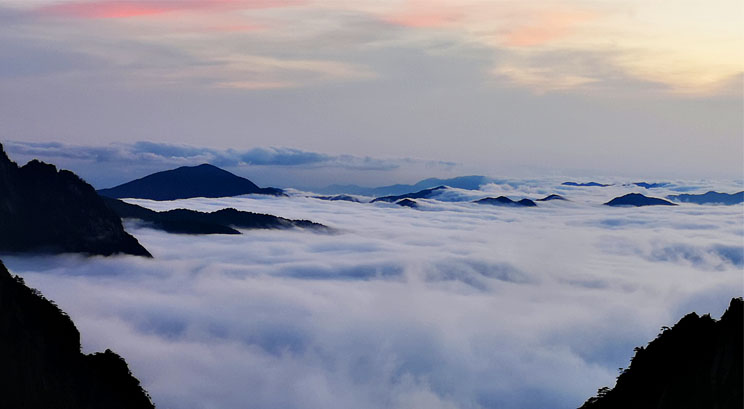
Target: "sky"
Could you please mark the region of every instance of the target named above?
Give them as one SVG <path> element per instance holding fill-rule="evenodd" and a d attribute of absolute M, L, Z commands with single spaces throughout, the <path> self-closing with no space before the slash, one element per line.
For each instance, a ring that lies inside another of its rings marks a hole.
<path fill-rule="evenodd" d="M 574 409 L 604 386 L 613 387 L 619 368 L 627 367 L 635 347 L 643 346 L 691 311 L 719 318 L 733 296 L 742 296 L 744 222 L 740 205 L 728 206 L 685 204 L 639 208 L 614 208 L 601 203 L 639 188 L 619 185 L 597 188 L 560 186 L 560 181 L 533 180 L 507 184 L 490 184 L 477 191 L 451 189 L 437 200 L 419 199 L 419 210 L 386 203 L 331 202 L 294 194 L 289 197 L 198 198 L 168 202 L 130 201 L 157 210 L 184 208 L 211 211 L 229 207 L 324 223 L 336 230 L 333 235 L 301 230 L 244 230 L 241 235 L 172 235 L 127 221 L 125 227 L 155 256 L 152 260 L 133 256 L 108 257 L 3 255 L 3 263 L 67 312 L 80 330 L 84 353 L 111 349 L 122 355 L 160 409 L 332 408 L 389 409 Z M 536 208 L 508 208 L 468 203 L 473 199 L 506 195 L 513 199 L 542 197 L 557 192 L 571 201 L 540 202 Z M 687 185 L 693 192 L 741 190 L 741 185 Z M 660 198 L 677 191 L 660 187 L 646 193 Z"/>
<path fill-rule="evenodd" d="M 740 178 L 744 171 L 742 77 L 744 58 L 744 7 L 739 0 L 696 1 L 576 0 L 534 2 L 447 0 L 319 1 L 307 0 L 0 0 L 0 142 L 65 144 L 68 150 L 115 149 L 140 143 L 222 151 L 293 150 L 341 158 L 405 163 L 386 171 L 346 173 L 337 161 L 327 166 L 314 165 L 312 180 L 317 184 L 344 182 L 375 184 L 413 181 L 422 177 L 477 173 L 489 176 L 564 173 Z M 301 176 L 306 164 L 270 164 L 282 181 Z M 110 166 L 110 179 L 123 179 L 128 166 Z M 252 162 L 239 162 L 245 176 L 253 174 Z"/>

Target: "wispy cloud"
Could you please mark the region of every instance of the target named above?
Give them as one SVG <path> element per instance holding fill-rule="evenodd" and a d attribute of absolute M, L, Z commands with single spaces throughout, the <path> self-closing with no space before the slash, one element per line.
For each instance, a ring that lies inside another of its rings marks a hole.
<path fill-rule="evenodd" d="M 133 144 L 117 144 L 104 147 L 70 145 L 56 142 L 40 143 L 9 141 L 4 143 L 6 150 L 12 154 L 52 159 L 59 158 L 64 159 L 87 160 L 95 162 L 120 162 L 146 160 L 152 165 L 198 164 L 208 162 L 221 166 L 308 166 L 335 167 L 366 170 L 389 170 L 398 168 L 401 162 L 411 159 L 390 160 L 350 155 L 331 155 L 291 148 L 275 147 L 257 148 L 241 151 L 231 149 L 223 150 L 185 145 L 141 141 Z"/>
<path fill-rule="evenodd" d="M 655 91 L 698 95 L 722 92 L 720 84 L 741 72 L 736 1 L 726 0 L 702 7 L 697 1 L 679 1 L 672 10 L 644 1 L 588 3 L 577 1 L 550 2 L 539 7 L 526 3 L 440 0 L 436 1 L 337 2 L 327 3 L 298 0 L 162 0 L 148 1 L 96 0 L 86 1 L 73 0 L 22 6 L 33 19 L 24 18 L 25 28 L 38 37 L 40 32 L 54 32 L 43 36 L 68 40 L 63 46 L 80 51 L 90 47 L 90 32 L 95 32 L 96 41 L 118 43 L 134 40 L 143 45 L 157 44 L 193 57 L 193 61 L 179 66 L 185 82 L 200 82 L 198 68 L 246 55 L 285 61 L 277 70 L 297 69 L 288 66 L 315 60 L 312 70 L 326 74 L 326 79 L 344 81 L 350 78 L 374 78 L 378 71 L 373 67 L 357 68 L 352 76 L 338 65 L 355 66 L 353 54 L 368 44 L 349 37 L 347 47 L 337 49 L 332 59 L 327 56 L 308 58 L 317 38 L 328 38 L 363 18 L 380 24 L 354 27 L 367 33 L 364 37 L 377 37 L 377 46 L 394 47 L 414 43 L 425 51 L 436 51 L 436 42 L 415 41 L 425 35 L 444 38 L 459 50 L 475 44 L 490 49 L 496 60 L 504 51 L 529 50 L 533 53 L 580 52 L 606 56 L 601 61 L 606 70 L 619 70 L 639 81 L 662 84 Z M 246 91 L 302 85 L 313 81 L 301 77 L 295 81 L 277 76 L 261 78 L 246 76 L 250 69 L 225 67 L 212 73 L 217 77 L 208 84 L 219 87 L 229 86 Z M 584 74 L 564 64 L 561 71 L 562 85 L 553 90 L 585 90 Z M 497 80 L 532 88 L 542 87 L 544 82 L 504 75 L 502 69 Z M 276 46 L 266 54 L 251 52 L 248 46 L 256 40 Z M 532 60 L 526 60 L 516 69 L 534 73 L 545 68 Z M 107 46 L 103 54 L 115 59 L 116 47 Z M 385 25 L 404 29 L 385 33 Z M 86 34 L 74 39 L 69 35 L 76 30 Z M 256 38 L 238 36 L 250 33 Z M 608 83 L 621 89 L 623 85 Z"/>
<path fill-rule="evenodd" d="M 573 28 L 595 17 L 591 12 L 578 10 L 576 11 L 565 11 L 557 10 L 537 13 L 531 20 L 522 21 L 525 25 L 516 27 L 507 32 L 504 44 L 510 47 L 527 47 L 542 46 L 565 37 L 571 34 Z"/>

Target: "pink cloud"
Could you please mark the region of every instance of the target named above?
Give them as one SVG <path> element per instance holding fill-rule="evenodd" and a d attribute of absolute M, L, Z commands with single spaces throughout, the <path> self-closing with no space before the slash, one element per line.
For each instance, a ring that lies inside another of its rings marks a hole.
<path fill-rule="evenodd" d="M 507 46 L 522 47 L 526 47 L 543 45 L 565 37 L 572 33 L 576 26 L 595 17 L 592 13 L 580 11 L 555 11 L 537 14 L 527 25 L 520 26 L 508 32 L 504 42 Z"/>
<path fill-rule="evenodd" d="M 58 4 L 43 7 L 37 10 L 39 14 L 56 16 L 97 19 L 98 18 L 124 18 L 145 16 L 164 13 L 173 9 L 157 2 L 148 3 L 144 2 L 118 1 L 113 2 L 74 2 Z"/>
<path fill-rule="evenodd" d="M 73 1 L 41 7 L 35 11 L 41 15 L 75 18 L 91 19 L 110 18 L 131 18 L 156 15 L 171 12 L 201 10 L 230 10 L 271 8 L 292 6 L 302 4 L 306 0 L 168 0 L 152 0 L 148 1 L 138 0 L 129 1 L 123 0 L 93 0 L 91 1 Z"/>

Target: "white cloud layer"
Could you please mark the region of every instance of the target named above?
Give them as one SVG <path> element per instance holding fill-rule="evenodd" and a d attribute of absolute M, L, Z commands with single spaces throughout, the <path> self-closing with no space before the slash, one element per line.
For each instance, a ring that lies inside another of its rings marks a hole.
<path fill-rule="evenodd" d="M 198 409 L 217 408 L 576 408 L 600 387 L 613 385 L 618 367 L 626 366 L 634 348 L 651 340 L 663 325 L 671 325 L 690 310 L 720 316 L 731 297 L 742 295 L 744 221 L 741 206 L 703 206 L 686 204 L 675 207 L 613 208 L 600 205 L 615 196 L 634 190 L 661 197 L 668 191 L 614 186 L 606 188 L 571 188 L 533 180 L 520 185 L 489 185 L 481 195 L 509 194 L 512 198 L 537 197 L 554 190 L 572 201 L 540 203 L 539 208 L 499 208 L 468 203 L 421 200 L 420 211 L 391 205 L 323 201 L 306 197 L 194 199 L 172 202 L 136 201 L 154 209 L 184 207 L 209 211 L 228 206 L 293 218 L 307 218 L 340 229 L 338 234 L 328 235 L 299 231 L 246 231 L 240 236 L 180 236 L 129 225 L 129 229 L 156 257 L 152 260 L 130 257 L 84 259 L 76 256 L 36 257 L 4 257 L 7 266 L 67 311 L 80 329 L 85 352 L 111 348 L 124 356 L 160 408 Z"/>

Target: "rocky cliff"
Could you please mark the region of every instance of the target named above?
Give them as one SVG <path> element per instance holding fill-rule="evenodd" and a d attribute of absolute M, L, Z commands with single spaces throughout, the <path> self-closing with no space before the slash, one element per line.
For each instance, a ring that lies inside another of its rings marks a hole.
<path fill-rule="evenodd" d="M 119 217 L 106 206 L 93 187 L 71 172 L 57 169 L 55 166 L 34 160 L 21 167 L 10 160 L 0 144 L 0 252 L 46 252 L 50 253 L 77 252 L 99 255 L 122 253 L 145 256 L 150 256 L 146 249 L 132 236 L 125 231 Z"/>
<path fill-rule="evenodd" d="M 137 379 L 132 376 L 125 361 L 118 355 L 110 351 L 85 355 L 80 352 L 80 335 L 69 317 L 53 303 L 45 298 L 37 291 L 25 286 L 21 278 L 11 276 L 0 261 L 0 364 L 0 408 L 27 409 L 153 409 L 153 405 Z"/>
<path fill-rule="evenodd" d="M 629 368 L 622 372 L 613 389 L 605 388 L 600 389 L 597 396 L 589 399 L 580 409 L 624 409 L 633 408 L 652 409 L 741 409 L 744 405 L 743 351 L 744 347 L 744 302 L 739 298 L 732 300 L 729 307 L 720 320 L 716 321 L 708 315 L 700 316 L 694 313 L 688 314 L 670 329 L 665 327 L 660 335 L 645 347 L 638 347 Z"/>

